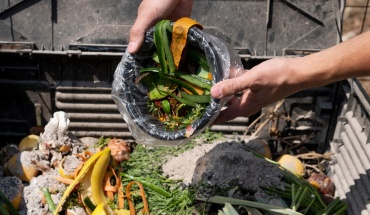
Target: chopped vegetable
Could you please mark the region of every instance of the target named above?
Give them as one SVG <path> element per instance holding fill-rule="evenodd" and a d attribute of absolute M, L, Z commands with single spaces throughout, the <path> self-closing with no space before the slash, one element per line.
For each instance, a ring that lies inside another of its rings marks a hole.
<path fill-rule="evenodd" d="M 191 95 L 184 92 L 180 92 L 182 98 L 192 101 L 196 103 L 208 103 L 210 99 L 210 95 Z"/>
<path fill-rule="evenodd" d="M 135 181 L 131 181 L 126 187 L 126 195 L 130 210 L 131 215 L 132 214 L 135 214 L 135 208 L 131 198 L 131 189 L 132 185 L 136 184 L 140 189 L 140 194 L 144 205 L 143 208 L 142 214 L 145 215 L 149 215 L 149 209 L 147 201 L 144 190 L 143 186 L 139 182 Z"/>
<path fill-rule="evenodd" d="M 177 75 L 177 76 L 189 82 L 190 83 L 200 87 L 206 89 L 210 90 L 212 86 L 212 84 L 209 80 L 193 74 L 187 74 L 179 72 L 175 74 Z"/>
<path fill-rule="evenodd" d="M 48 188 L 44 187 L 42 190 L 44 195 L 44 197 L 49 208 L 50 212 L 52 212 L 53 213 L 56 209 L 56 207 L 51 197 L 51 195 Z"/>
<path fill-rule="evenodd" d="M 159 187 L 144 180 L 140 178 L 136 177 L 123 173 L 121 173 L 121 175 L 132 180 L 137 181 L 144 185 L 146 187 L 147 187 L 152 190 L 166 197 L 170 197 L 172 196 L 171 193 L 170 193 Z"/>
<path fill-rule="evenodd" d="M 169 29 L 170 31 L 172 27 L 170 23 L 170 20 L 162 20 L 157 23 L 155 27 L 154 38 L 155 46 L 157 47 L 159 62 L 160 62 L 161 70 L 162 74 L 168 74 L 169 72 L 173 73 L 175 70 L 175 66 L 173 60 L 173 55 L 171 54 L 167 32 Z"/>
<path fill-rule="evenodd" d="M 85 197 L 83 200 L 83 203 L 87 206 L 90 211 L 94 211 L 96 207 L 96 206 L 91 200 L 89 197 Z"/>
<path fill-rule="evenodd" d="M 205 107 L 210 104 L 211 99 L 209 91 L 213 83 L 208 78 L 212 77 L 203 51 L 198 47 L 191 44 L 187 45 L 188 30 L 192 27 L 196 27 L 202 29 L 201 25 L 195 21 L 189 18 L 182 18 L 175 22 L 173 28 L 169 20 L 164 20 L 160 21 L 155 25 L 154 36 L 154 43 L 157 51 L 153 54 L 153 67 L 144 68 L 139 71 L 146 75 L 139 75 L 135 81 L 135 85 L 142 84 L 147 85 L 149 102 L 148 100 L 149 115 L 151 114 L 164 124 L 166 129 L 173 130 L 185 128 L 204 113 Z M 201 113 L 194 114 L 194 110 L 202 110 Z M 188 95 L 203 95 L 200 97 L 186 96 Z M 202 108 L 193 109 L 200 105 Z M 188 93 L 185 95 L 181 93 Z"/>

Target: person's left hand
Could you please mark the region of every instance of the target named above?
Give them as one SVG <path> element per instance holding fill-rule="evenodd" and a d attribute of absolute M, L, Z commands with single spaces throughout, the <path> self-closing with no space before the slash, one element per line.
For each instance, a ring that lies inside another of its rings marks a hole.
<path fill-rule="evenodd" d="M 162 19 L 169 19 L 175 21 L 180 18 L 185 17 L 189 17 L 191 13 L 193 0 L 143 0 L 139 7 L 138 11 L 138 15 L 136 20 L 134 24 L 130 30 L 130 34 L 128 50 L 132 54 L 137 52 L 140 48 L 144 40 L 145 32 L 157 22 Z"/>

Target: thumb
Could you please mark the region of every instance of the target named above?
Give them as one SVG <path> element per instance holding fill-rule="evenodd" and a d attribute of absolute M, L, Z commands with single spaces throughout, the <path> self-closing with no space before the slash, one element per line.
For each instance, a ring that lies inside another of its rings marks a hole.
<path fill-rule="evenodd" d="M 219 82 L 212 87 L 210 92 L 212 97 L 217 98 L 221 98 L 236 94 L 240 92 L 244 91 L 249 88 L 247 76 L 245 72 L 244 74 L 240 76 L 235 78 L 229 79 Z"/>
<path fill-rule="evenodd" d="M 143 0 L 138 9 L 138 15 L 136 20 L 134 24 L 130 30 L 130 37 L 129 41 L 128 50 L 132 54 L 137 52 L 140 48 L 143 43 L 145 38 L 145 34 L 152 26 L 156 24 L 156 22 L 168 16 L 174 9 L 179 1 L 169 0 Z"/>
<path fill-rule="evenodd" d="M 145 31 L 139 30 L 141 29 L 135 30 L 137 29 L 131 29 L 130 32 L 130 38 L 128 46 L 128 49 L 129 53 L 133 54 L 137 52 L 143 43 L 144 41 L 144 37 Z"/>
<path fill-rule="evenodd" d="M 143 19 L 143 16 L 139 16 L 130 30 L 129 41 L 128 47 L 128 51 L 132 54 L 137 52 L 140 48 L 144 41 L 146 31 L 154 24 L 152 22 L 148 22 L 148 20 Z"/>

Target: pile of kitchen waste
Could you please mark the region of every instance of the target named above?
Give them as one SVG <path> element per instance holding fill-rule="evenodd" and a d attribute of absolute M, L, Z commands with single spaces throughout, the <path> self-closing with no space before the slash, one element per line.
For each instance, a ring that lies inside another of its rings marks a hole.
<path fill-rule="evenodd" d="M 12 204 L 13 209 L 17 210 L 19 214 L 50 214 L 55 211 L 57 215 L 57 209 L 61 209 L 67 214 L 88 214 L 92 211 L 86 211 L 85 204 L 76 204 L 72 201 L 80 201 L 81 197 L 92 197 L 96 196 L 96 192 L 90 189 L 95 185 L 92 183 L 107 183 L 105 176 L 108 171 L 106 165 L 105 170 L 98 171 L 102 176 L 98 180 L 103 179 L 99 182 L 94 181 L 95 179 L 90 182 L 88 178 L 92 176 L 100 158 L 105 154 L 109 155 L 106 164 L 113 163 L 112 167 L 119 166 L 119 163 L 129 159 L 130 147 L 124 140 L 118 139 L 112 139 L 105 144 L 107 149 L 99 146 L 99 139 L 89 137 L 77 138 L 68 131 L 69 120 L 66 113 L 61 111 L 55 113 L 40 135 L 31 134 L 21 140 L 20 144 L 7 144 L 1 150 L 1 172 L 0 189 Z M 76 189 L 84 190 L 87 192 L 79 192 L 80 195 L 72 199 L 68 199 L 62 196 L 68 192 L 72 193 Z M 104 189 L 109 188 L 110 190 L 104 192 L 113 194 L 118 188 L 118 182 L 111 186 L 105 185 Z M 101 191 L 99 194 L 103 193 L 103 189 L 97 189 Z M 91 159 L 97 160 L 93 163 Z M 73 188 L 68 191 L 69 186 Z M 101 156 L 96 156 L 100 153 Z"/>
<path fill-rule="evenodd" d="M 279 163 L 269 160 L 271 153 L 267 144 L 257 139 L 246 140 L 234 139 L 224 139 L 221 135 L 207 131 L 189 143 L 173 147 L 148 148 L 141 144 L 129 143 L 121 139 L 111 138 L 93 138 L 89 137 L 77 138 L 68 131 L 69 120 L 65 112 L 56 112 L 41 134 L 27 136 L 18 144 L 8 144 L 1 149 L 1 166 L 0 195 L 0 202 L 4 202 L 4 195 L 11 203 L 7 208 L 11 207 L 17 212 L 9 214 L 26 214 L 30 215 L 43 214 L 150 214 L 222 214 L 223 206 L 233 208 L 228 202 L 234 205 L 239 214 L 249 214 L 254 202 L 263 203 L 255 208 L 262 209 L 268 205 L 273 205 L 279 209 L 289 208 L 278 194 L 291 189 L 287 184 L 292 184 L 293 190 L 298 197 L 306 193 L 310 195 L 317 194 L 318 190 L 312 190 L 310 185 L 301 181 L 298 174 L 302 174 L 300 165 L 289 166 L 289 158 L 280 158 Z M 301 206 L 306 208 L 310 204 L 318 208 L 324 205 L 318 202 L 300 202 Z M 236 199 L 244 202 L 234 203 Z M 292 214 L 311 214 L 313 213 L 296 213 Z M 250 207 L 236 207 L 242 205 Z M 321 185 L 316 183 L 318 189 Z M 284 164 L 285 168 L 278 164 Z"/>

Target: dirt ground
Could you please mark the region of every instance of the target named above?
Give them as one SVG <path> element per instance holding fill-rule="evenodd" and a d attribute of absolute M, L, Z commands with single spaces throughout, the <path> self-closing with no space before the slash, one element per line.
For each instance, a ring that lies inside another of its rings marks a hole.
<path fill-rule="evenodd" d="M 343 25 L 343 40 L 346 40 L 355 36 L 363 32 L 370 30 L 370 4 L 366 8 L 367 0 L 347 0 L 346 7 L 344 12 Z M 363 78 L 358 78 L 361 83 L 369 96 L 370 94 L 370 77 L 361 77 Z M 365 13 L 367 9 L 366 18 Z"/>

